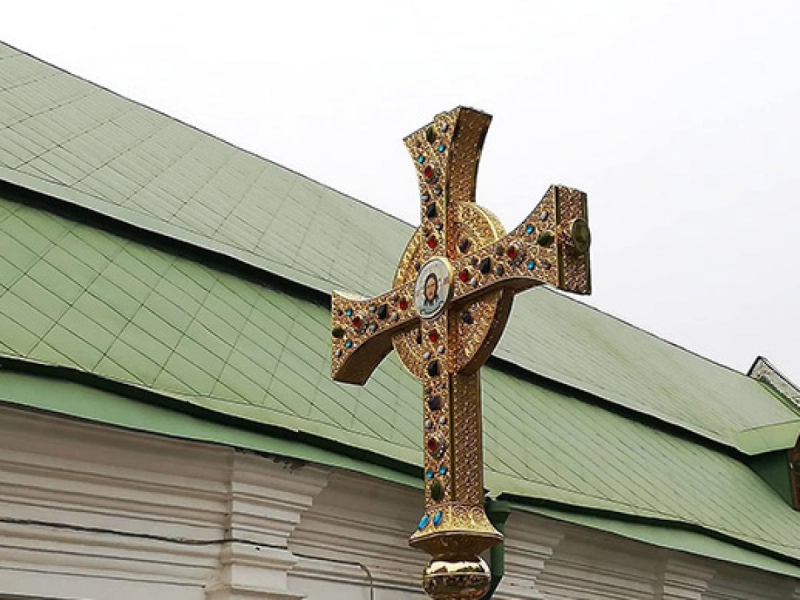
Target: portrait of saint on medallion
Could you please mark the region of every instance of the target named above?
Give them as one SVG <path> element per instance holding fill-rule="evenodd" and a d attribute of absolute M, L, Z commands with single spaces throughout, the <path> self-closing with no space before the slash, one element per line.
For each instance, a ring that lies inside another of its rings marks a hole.
<path fill-rule="evenodd" d="M 439 315 L 442 311 L 450 297 L 452 272 L 449 264 L 445 259 L 437 257 L 432 259 L 422 266 L 418 274 L 415 285 L 415 303 L 421 318 L 433 318 Z"/>

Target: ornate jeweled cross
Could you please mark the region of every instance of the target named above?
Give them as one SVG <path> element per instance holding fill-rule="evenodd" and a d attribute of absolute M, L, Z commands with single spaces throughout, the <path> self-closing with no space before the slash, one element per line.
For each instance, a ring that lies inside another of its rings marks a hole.
<path fill-rule="evenodd" d="M 491 116 L 475 110 L 461 107 L 436 116 L 433 122 L 404 140 L 417 168 L 421 198 L 421 223 L 406 247 L 390 291 L 371 299 L 336 293 L 332 296 L 332 377 L 338 381 L 363 384 L 393 346 L 409 372 L 423 382 L 425 512 L 409 542 L 434 556 L 426 569 L 424 586 L 433 598 L 476 598 L 486 592 L 490 575 L 479 554 L 503 539 L 489 521 L 484 510 L 481 410 L 479 372 L 500 338 L 516 292 L 544 283 L 578 294 L 590 294 L 589 243 L 585 193 L 565 187 L 552 186 L 532 213 L 508 235 L 494 215 L 474 202 L 477 165 Z"/>

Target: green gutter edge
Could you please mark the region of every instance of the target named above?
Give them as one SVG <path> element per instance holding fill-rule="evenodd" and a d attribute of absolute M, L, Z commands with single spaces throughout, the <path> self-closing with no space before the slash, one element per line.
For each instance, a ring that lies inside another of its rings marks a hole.
<path fill-rule="evenodd" d="M 101 388 L 86 382 L 74 381 L 84 375 L 79 372 L 69 373 L 69 369 L 33 363 L 24 364 L 18 360 L 0 357 L 0 404 L 27 408 L 105 424 L 129 430 L 162 435 L 169 437 L 221 445 L 354 471 L 406 486 L 421 489 L 423 485 L 422 469 L 372 453 L 301 432 L 273 426 L 263 426 L 190 405 L 180 400 L 158 395 L 120 382 L 105 381 Z"/>

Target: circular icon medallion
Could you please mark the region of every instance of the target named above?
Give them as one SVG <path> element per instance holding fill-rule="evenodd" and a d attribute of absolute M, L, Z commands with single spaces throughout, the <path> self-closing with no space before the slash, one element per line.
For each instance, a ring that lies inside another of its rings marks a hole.
<path fill-rule="evenodd" d="M 431 319 L 440 315 L 449 301 L 452 290 L 452 269 L 448 260 L 442 257 L 434 257 L 421 267 L 417 276 L 414 291 L 415 304 L 420 316 L 425 319 Z"/>

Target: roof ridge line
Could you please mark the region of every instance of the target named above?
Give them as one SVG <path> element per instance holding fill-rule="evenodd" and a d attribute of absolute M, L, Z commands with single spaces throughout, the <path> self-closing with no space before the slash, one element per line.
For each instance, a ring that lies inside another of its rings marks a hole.
<path fill-rule="evenodd" d="M 389 217 L 401 223 L 413 228 L 413 225 L 402 219 L 351 195 L 293 169 L 225 139 L 179 118 L 171 115 L 164 111 L 129 97 L 57 65 L 4 41 L 0 39 L 0 43 L 5 45 L 19 53 L 59 71 L 120 98 L 158 114 L 170 120 L 185 126 L 205 136 L 209 137 L 230 147 L 243 152 L 258 159 L 276 166 L 298 177 L 309 181 L 352 201 Z"/>
<path fill-rule="evenodd" d="M 667 344 L 683 352 L 687 353 L 704 361 L 731 372 L 746 379 L 752 379 L 747 374 L 688 348 L 632 323 L 622 318 L 583 301 L 576 297 L 566 295 L 552 288 L 545 286 L 547 290 L 561 297 L 591 309 L 601 314 L 611 318 L 629 327 Z"/>
<path fill-rule="evenodd" d="M 324 294 L 330 294 L 327 288 L 320 283 L 329 281 L 292 266 L 289 274 L 279 267 L 290 267 L 285 264 L 234 246 L 216 241 L 139 212 L 135 212 L 123 206 L 116 205 L 107 200 L 67 186 L 63 183 L 44 179 L 0 165 L 0 183 L 5 183 L 24 191 L 56 200 L 66 211 L 83 215 L 91 215 L 95 218 L 141 231 L 159 238 L 169 245 L 180 245 L 213 255 L 221 259 L 233 261 L 249 269 L 254 269 L 271 276 L 277 276 L 290 282 Z M 40 201 L 34 200 L 37 208 L 49 212 L 58 212 L 53 209 L 52 203 L 44 207 Z M 79 203 L 70 198 L 69 195 L 80 196 L 84 202 Z"/>
<path fill-rule="evenodd" d="M 490 356 L 491 363 L 500 363 L 506 369 L 516 370 L 539 379 L 551 386 L 569 390 L 577 399 L 585 402 L 594 399 L 597 406 L 621 415 L 625 418 L 639 422 L 647 421 L 674 436 L 677 430 L 696 443 L 709 447 L 718 452 L 723 452 L 739 460 L 750 456 L 739 447 L 727 442 L 723 438 L 714 435 L 709 431 L 698 428 L 693 428 L 684 423 L 676 423 L 655 412 L 649 412 L 602 395 L 597 392 L 582 388 L 575 384 L 560 380 L 552 376 L 539 373 L 506 357 L 495 354 Z"/>

